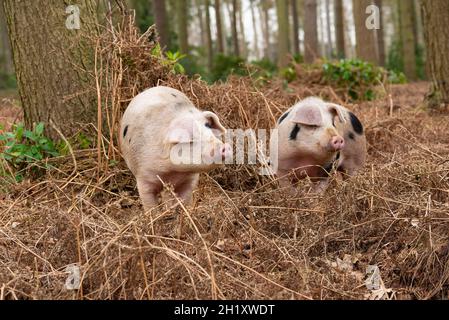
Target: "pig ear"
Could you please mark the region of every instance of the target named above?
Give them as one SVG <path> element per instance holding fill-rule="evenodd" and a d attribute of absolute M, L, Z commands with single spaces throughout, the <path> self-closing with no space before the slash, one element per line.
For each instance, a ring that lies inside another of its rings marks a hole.
<path fill-rule="evenodd" d="M 166 138 L 166 142 L 170 144 L 189 143 L 193 141 L 193 124 L 194 124 L 192 119 L 179 119 L 175 120 L 170 124 Z"/>
<path fill-rule="evenodd" d="M 339 118 L 342 123 L 346 123 L 345 113 L 343 108 L 339 105 L 331 103 L 329 103 L 329 109 L 334 115 L 338 115 Z"/>
<path fill-rule="evenodd" d="M 319 108 L 318 107 L 310 106 L 306 105 L 299 108 L 296 112 L 294 116 L 291 121 L 295 123 L 313 126 L 320 126 L 322 123 L 322 116 Z"/>
<path fill-rule="evenodd" d="M 222 126 L 218 117 L 215 113 L 208 111 L 204 111 L 203 114 L 207 121 L 208 121 L 208 125 L 212 130 L 215 136 L 218 136 L 216 137 L 223 135 L 226 131 L 225 127 Z"/>

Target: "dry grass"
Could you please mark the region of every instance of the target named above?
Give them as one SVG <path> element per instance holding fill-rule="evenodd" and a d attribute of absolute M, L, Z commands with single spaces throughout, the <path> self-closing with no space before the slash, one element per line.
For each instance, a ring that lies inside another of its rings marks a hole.
<path fill-rule="evenodd" d="M 379 266 L 385 289 L 377 297 L 403 299 L 448 299 L 449 248 L 449 116 L 440 114 L 431 115 L 420 110 L 418 106 L 428 86 L 422 83 L 390 88 L 393 107 L 389 98 L 347 107 L 355 110 L 365 124 L 369 148 L 368 164 L 360 175 L 345 182 L 335 180 L 324 195 L 309 193 L 310 184 L 303 180 L 296 197 L 287 196 L 272 180 L 257 175 L 255 166 L 228 166 L 202 176 L 191 207 L 174 210 L 168 202 L 145 214 L 141 208 L 133 177 L 122 162 L 115 166 L 98 166 L 98 151 L 106 165 L 109 145 L 104 137 L 97 150 L 75 151 L 75 155 L 53 160 L 58 167 L 39 179 L 8 186 L 10 192 L 0 196 L 0 299 L 337 299 L 375 298 L 363 283 L 367 265 Z M 277 117 L 297 99 L 310 94 L 321 95 L 338 103 L 330 88 L 291 87 L 293 93 L 286 93 L 277 82 L 258 89 L 247 78 L 231 79 L 228 83 L 209 86 L 198 80 L 164 74 L 160 83 L 181 89 L 202 109 L 215 110 L 229 128 L 269 128 Z M 101 91 L 103 96 L 118 97 L 110 91 L 119 89 L 120 99 L 113 103 L 100 99 L 101 111 L 110 117 L 126 104 L 132 94 L 153 83 L 155 78 L 144 79 L 138 71 L 149 72 L 134 63 L 123 68 L 116 83 Z M 74 263 L 81 268 L 82 282 L 80 290 L 65 290 L 66 267 Z M 115 66 L 122 58 L 111 49 L 136 50 L 139 46 L 115 39 L 119 46 L 112 46 L 108 52 Z M 164 199 L 170 199 L 169 189 Z"/>

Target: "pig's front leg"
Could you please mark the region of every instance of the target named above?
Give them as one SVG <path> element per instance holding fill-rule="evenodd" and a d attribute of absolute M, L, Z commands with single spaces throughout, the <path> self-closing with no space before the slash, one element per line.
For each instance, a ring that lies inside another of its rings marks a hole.
<path fill-rule="evenodd" d="M 192 199 L 192 193 L 193 189 L 195 189 L 198 183 L 199 178 L 199 174 L 194 174 L 176 185 L 174 190 L 177 196 L 186 204 L 190 204 L 190 203 Z"/>
<path fill-rule="evenodd" d="M 158 197 L 161 190 L 161 187 L 154 183 L 148 182 L 146 180 L 137 178 L 137 186 L 139 194 L 145 211 L 147 211 L 152 208 L 158 205 Z"/>

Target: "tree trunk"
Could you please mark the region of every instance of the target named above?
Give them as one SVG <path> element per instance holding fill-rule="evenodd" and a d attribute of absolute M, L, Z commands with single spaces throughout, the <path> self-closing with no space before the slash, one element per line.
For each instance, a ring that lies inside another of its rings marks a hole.
<path fill-rule="evenodd" d="M 449 41 L 447 41 L 447 27 L 449 24 L 449 1 L 445 0 L 434 0 L 430 1 L 421 1 L 423 22 L 424 26 L 424 35 L 427 51 L 427 59 L 429 76 L 432 80 L 432 89 L 428 97 L 429 106 L 436 108 L 443 104 L 448 105 L 449 101 Z"/>
<path fill-rule="evenodd" d="M 343 0 L 335 0 L 335 29 L 337 57 L 341 59 L 346 57 L 345 56 L 345 34 L 344 25 L 345 27 L 344 21 L 343 4 Z"/>
<path fill-rule="evenodd" d="M 369 30 L 366 25 L 366 20 L 368 17 L 366 10 L 367 7 L 372 4 L 372 0 L 353 0 L 353 13 L 355 25 L 356 35 L 356 51 L 357 57 L 361 59 L 372 63 L 376 65 L 378 61 L 377 52 L 376 29 Z"/>
<path fill-rule="evenodd" d="M 245 30 L 243 20 L 243 10 L 242 1 L 240 0 L 238 2 L 238 15 L 240 39 L 240 53 L 242 57 L 246 59 L 248 55 L 247 48 Z"/>
<path fill-rule="evenodd" d="M 2 73 L 10 75 L 14 73 L 14 67 L 12 61 L 11 50 L 9 42 L 8 33 L 6 22 L 6 18 L 4 14 L 3 1 L 4 0 L 0 0 L 0 74 Z"/>
<path fill-rule="evenodd" d="M 94 47 L 85 36 L 93 36 L 97 34 L 97 21 L 95 1 L 87 0 L 77 2 L 80 10 L 81 25 L 79 30 L 72 30 L 66 27 L 66 19 L 77 15 L 73 12 L 65 16 L 66 0 L 38 0 L 28 1 L 4 0 L 6 14 L 19 89 L 26 126 L 31 128 L 33 123 L 37 122 L 54 123 L 64 135 L 69 136 L 79 129 L 78 124 L 95 122 L 96 117 L 95 94 L 88 90 L 89 80 L 81 69 L 86 68 L 93 70 Z M 52 137 L 59 138 L 55 131 L 47 128 L 47 132 Z M 69 26 L 76 25 L 68 23 Z"/>
<path fill-rule="evenodd" d="M 323 17 L 323 10 L 321 0 L 319 0 L 318 3 L 318 8 L 317 15 L 318 13 L 319 31 L 319 37 L 318 39 L 320 47 L 321 56 L 326 57 L 327 55 L 327 46 L 325 38 L 325 29 Z"/>
<path fill-rule="evenodd" d="M 195 0 L 195 2 L 197 10 L 197 18 L 199 22 L 200 29 L 201 35 L 201 46 L 205 48 L 206 48 L 207 44 L 207 37 L 204 19 L 203 16 L 203 10 L 202 8 L 203 0 Z"/>
<path fill-rule="evenodd" d="M 217 37 L 217 51 L 220 53 L 224 53 L 224 47 L 223 30 L 221 16 L 221 5 L 220 0 L 215 0 L 215 15 L 216 19 Z"/>
<path fill-rule="evenodd" d="M 416 59 L 416 53 L 414 31 L 414 19 L 413 21 L 414 10 L 413 1 L 399 1 L 401 28 L 402 49 L 402 53 L 404 61 L 404 72 L 408 79 L 412 80 L 416 80 L 417 76 Z"/>
<path fill-rule="evenodd" d="M 252 23 L 254 35 L 254 51 L 256 59 L 260 59 L 259 40 L 257 27 L 256 20 L 256 15 L 254 5 L 254 1 L 256 0 L 250 0 L 250 6 L 252 19 Z"/>
<path fill-rule="evenodd" d="M 292 25 L 293 30 L 292 35 L 293 33 L 293 39 L 292 43 L 293 47 L 293 51 L 295 55 L 299 55 L 300 53 L 299 32 L 300 27 L 299 24 L 299 15 L 298 11 L 297 0 L 290 0 L 291 7 Z"/>
<path fill-rule="evenodd" d="M 210 4 L 209 0 L 205 0 L 206 19 L 206 23 L 205 27 L 206 31 L 206 40 L 207 62 L 208 70 L 211 71 L 213 66 L 213 54 L 212 37 L 211 32 L 210 11 Z"/>
<path fill-rule="evenodd" d="M 261 4 L 259 8 L 260 10 L 261 24 L 261 28 L 263 33 L 264 43 L 264 58 L 266 59 L 270 59 L 270 41 L 269 22 L 268 5 L 268 0 L 261 0 Z"/>
<path fill-rule="evenodd" d="M 313 63 L 315 59 L 319 57 L 318 29 L 317 20 L 317 0 L 305 0 L 304 5 L 304 45 L 305 49 L 304 56 L 304 61 L 307 63 Z"/>
<path fill-rule="evenodd" d="M 237 0 L 232 0 L 232 20 L 231 18 L 232 29 L 233 50 L 233 54 L 236 56 L 240 56 L 239 40 L 238 36 L 237 25 L 237 18 L 238 4 Z"/>
<path fill-rule="evenodd" d="M 176 0 L 176 11 L 178 31 L 179 45 L 180 52 L 184 54 L 188 54 L 189 50 L 188 39 L 188 27 L 187 23 L 188 17 L 188 9 L 187 0 Z"/>
<path fill-rule="evenodd" d="M 421 12 L 420 0 L 412 0 L 414 1 L 415 13 L 416 34 L 416 41 L 419 47 L 420 46 L 424 46 L 423 29 L 423 24 Z"/>
<path fill-rule="evenodd" d="M 276 8 L 278 24 L 278 66 L 282 68 L 287 66 L 289 61 L 288 57 L 289 49 L 289 35 L 288 31 L 289 27 L 288 18 L 288 6 L 286 0 L 276 0 Z"/>
<path fill-rule="evenodd" d="M 159 36 L 159 42 L 161 46 L 164 50 L 168 49 L 170 44 L 169 41 L 169 32 L 165 0 L 152 0 L 153 6 L 153 13 L 155 17 L 155 22 L 156 26 Z"/>
<path fill-rule="evenodd" d="M 383 6 L 383 0 L 374 0 L 374 4 L 380 9 L 380 29 L 376 30 L 377 47 L 378 51 L 378 63 L 381 67 L 385 65 L 386 58 L 385 53 L 384 25 Z"/>
<path fill-rule="evenodd" d="M 326 10 L 326 14 L 327 34 L 327 42 L 328 40 L 327 51 L 328 57 L 332 57 L 333 53 L 333 47 L 331 29 L 331 24 L 330 5 L 330 0 L 326 0 L 325 5 Z"/>

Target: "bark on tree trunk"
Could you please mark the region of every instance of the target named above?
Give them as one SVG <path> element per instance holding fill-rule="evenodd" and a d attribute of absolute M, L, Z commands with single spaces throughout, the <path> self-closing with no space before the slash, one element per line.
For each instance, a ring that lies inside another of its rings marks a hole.
<path fill-rule="evenodd" d="M 28 1 L 4 0 L 5 10 L 16 70 L 18 85 L 26 124 L 29 128 L 36 122 L 54 123 L 64 135 L 69 136 L 79 129 L 79 123 L 84 124 L 96 121 L 95 93 L 88 90 L 89 80 L 81 69 L 86 68 L 93 70 L 94 46 L 83 36 L 92 36 L 97 34 L 97 20 L 96 11 L 97 7 L 94 1 L 87 0 L 77 1 L 80 11 L 81 25 L 79 30 L 71 30 L 66 27 L 66 21 L 71 21 L 69 15 L 76 16 L 76 12 L 66 13 L 67 2 L 63 0 L 38 0 Z M 47 132 L 53 137 L 57 137 L 56 132 L 47 126 Z"/>
<path fill-rule="evenodd" d="M 313 61 L 319 57 L 318 29 L 317 20 L 317 0 L 305 0 L 304 5 L 304 60 L 307 63 L 313 63 Z"/>
<path fill-rule="evenodd" d="M 184 54 L 188 54 L 189 50 L 188 39 L 188 30 L 187 19 L 188 11 L 187 0 L 177 0 L 176 3 L 176 10 L 178 22 L 178 33 L 180 52 Z"/>
<path fill-rule="evenodd" d="M 167 15 L 165 0 L 153 0 L 153 11 L 155 18 L 155 22 L 156 26 L 159 36 L 159 42 L 162 48 L 165 50 L 169 47 L 170 43 L 169 42 L 169 33 Z"/>
<path fill-rule="evenodd" d="M 238 2 L 238 16 L 239 26 L 239 30 L 240 38 L 239 36 L 240 42 L 240 53 L 242 57 L 246 59 L 248 55 L 246 42 L 246 38 L 243 20 L 243 10 L 242 1 L 240 0 Z"/>
<path fill-rule="evenodd" d="M 286 0 L 276 0 L 276 8 L 278 24 L 278 66 L 282 68 L 287 66 L 289 61 L 288 57 L 289 47 L 289 35 L 288 31 L 289 27 L 288 18 L 288 6 Z"/>
<path fill-rule="evenodd" d="M 402 50 L 404 61 L 404 72 L 409 80 L 416 80 L 417 76 L 416 65 L 416 53 L 414 31 L 414 21 L 413 17 L 414 13 L 414 9 L 413 2 L 409 1 L 399 1 L 400 12 L 401 28 Z"/>
<path fill-rule="evenodd" d="M 330 0 L 326 0 L 325 4 L 326 10 L 326 14 L 327 34 L 328 47 L 327 45 L 328 52 L 327 53 L 329 57 L 332 57 L 333 51 L 334 50 L 333 47 L 331 31 L 331 24 L 330 5 Z"/>
<path fill-rule="evenodd" d="M 203 0 L 195 0 L 196 7 L 197 11 L 197 18 L 199 23 L 201 35 L 201 45 L 202 47 L 206 47 L 207 43 L 207 39 L 205 27 L 205 21 L 204 23 L 202 4 L 203 4 Z"/>
<path fill-rule="evenodd" d="M 11 51 L 8 34 L 5 14 L 4 16 L 3 0 L 0 0 L 0 58 L 0 73 L 4 73 L 10 75 L 14 73 L 14 68 L 12 60 Z"/>
<path fill-rule="evenodd" d="M 264 58 L 266 59 L 270 59 L 270 39 L 269 24 L 268 5 L 268 1 L 266 0 L 261 0 L 261 6 L 259 7 L 260 11 L 261 21 L 261 28 L 263 33 L 264 43 Z"/>
<path fill-rule="evenodd" d="M 384 27 L 383 6 L 383 1 L 381 0 L 374 0 L 375 5 L 380 9 L 380 29 L 376 30 L 377 47 L 378 51 L 378 63 L 381 67 L 385 65 L 385 58 L 386 60 L 385 53 Z"/>
<path fill-rule="evenodd" d="M 213 67 L 213 54 L 212 37 L 211 33 L 210 12 L 210 4 L 209 0 L 205 0 L 206 20 L 206 27 L 205 25 L 206 33 L 206 40 L 207 60 L 207 64 L 209 71 L 211 71 Z"/>
<path fill-rule="evenodd" d="M 221 16 L 221 5 L 220 0 L 215 0 L 215 13 L 217 32 L 217 52 L 222 53 L 224 53 L 224 47 L 223 32 Z"/>
<path fill-rule="evenodd" d="M 290 0 L 291 6 L 292 26 L 293 30 L 292 35 L 293 33 L 293 39 L 292 43 L 293 47 L 293 51 L 295 55 L 299 55 L 300 53 L 299 32 L 299 27 L 300 29 L 299 22 L 299 15 L 298 11 L 297 0 Z"/>
<path fill-rule="evenodd" d="M 422 11 L 422 16 L 424 24 L 424 35 L 427 51 L 427 59 L 429 75 L 432 81 L 432 89 L 427 99 L 430 107 L 437 108 L 443 104 L 447 106 L 449 102 L 449 41 L 447 41 L 447 27 L 449 24 L 449 1 L 445 0 L 437 0 L 427 1 L 421 1 Z"/>
<path fill-rule="evenodd" d="M 232 18 L 231 20 L 232 28 L 233 50 L 233 54 L 236 56 L 240 56 L 239 40 L 238 36 L 237 27 L 237 18 L 238 4 L 237 0 L 232 0 Z"/>
<path fill-rule="evenodd" d="M 366 20 L 368 17 L 366 10 L 367 7 L 372 4 L 372 0 L 353 0 L 353 11 L 356 33 L 356 51 L 357 57 L 361 59 L 372 63 L 377 64 L 378 60 L 377 53 L 377 43 L 375 35 L 376 29 L 369 30 L 366 25 Z"/>
<path fill-rule="evenodd" d="M 343 4 L 343 0 L 335 0 L 335 27 L 336 35 L 337 57 L 341 59 L 346 57 L 345 56 L 345 38 L 344 25 Z"/>
<path fill-rule="evenodd" d="M 256 15 L 254 5 L 254 0 L 250 0 L 250 6 L 252 19 L 252 23 L 254 35 L 254 47 L 256 59 L 259 59 L 260 57 L 259 43 L 259 39 L 256 21 Z"/>

